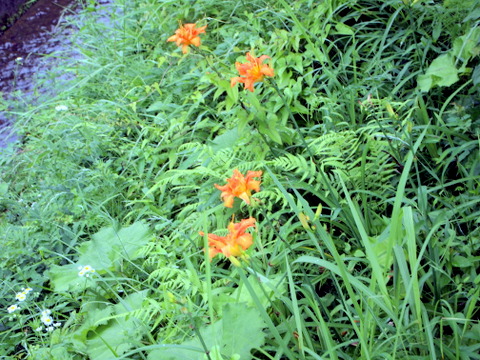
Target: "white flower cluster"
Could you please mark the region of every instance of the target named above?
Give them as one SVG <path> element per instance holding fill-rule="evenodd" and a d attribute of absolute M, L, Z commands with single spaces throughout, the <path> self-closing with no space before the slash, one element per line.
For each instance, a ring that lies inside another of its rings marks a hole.
<path fill-rule="evenodd" d="M 63 105 L 57 105 L 55 108 L 56 111 L 67 111 L 68 109 L 68 107 L 67 106 L 62 104 Z"/>
<path fill-rule="evenodd" d="M 28 287 L 29 288 L 23 288 L 21 292 L 17 293 L 15 296 L 16 300 L 21 302 L 25 300 L 29 292 L 33 291 L 33 289 Z"/>
<path fill-rule="evenodd" d="M 41 311 L 41 315 L 40 320 L 45 326 L 45 330 L 48 332 L 52 331 L 56 328 L 61 326 L 61 322 L 55 322 L 51 314 L 51 310 L 47 309 Z M 22 302 L 26 300 L 29 293 L 33 291 L 33 289 L 29 287 L 23 288 L 21 292 L 16 293 L 15 297 L 18 302 Z M 21 309 L 16 303 L 7 307 L 7 311 L 10 315 L 16 311 Z M 34 330 L 37 331 L 43 331 L 43 325 Z M 10 320 L 19 315 L 13 314 Z"/>
<path fill-rule="evenodd" d="M 95 273 L 95 269 L 93 268 L 89 265 L 84 265 L 86 266 L 79 266 L 78 269 L 80 270 L 78 274 L 78 276 L 83 277 L 83 276 L 88 277 L 92 274 Z"/>
<path fill-rule="evenodd" d="M 54 330 L 56 328 L 61 326 L 61 322 L 54 322 L 54 320 L 51 316 L 51 310 L 47 309 L 41 312 L 41 320 L 42 322 L 45 326 L 45 330 L 49 332 Z M 41 326 L 34 330 L 37 331 L 41 331 L 43 330 L 43 326 Z"/>
<path fill-rule="evenodd" d="M 21 292 L 19 292 L 15 295 L 15 299 L 19 302 L 21 302 L 25 301 L 29 292 L 33 291 L 33 289 L 29 287 L 25 288 L 23 288 Z M 10 314 L 16 311 L 21 309 L 17 304 L 13 304 L 7 307 L 7 312 Z"/>

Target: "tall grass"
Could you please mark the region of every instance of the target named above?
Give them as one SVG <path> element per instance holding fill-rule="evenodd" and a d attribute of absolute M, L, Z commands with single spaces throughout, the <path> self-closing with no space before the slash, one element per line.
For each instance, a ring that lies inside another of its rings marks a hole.
<path fill-rule="evenodd" d="M 478 2 L 360 1 L 213 1 L 120 0 L 108 7 L 112 19 L 106 24 L 92 2 L 87 2 L 77 20 L 80 29 L 74 38 L 83 57 L 62 67 L 77 75 L 61 94 L 23 112 L 16 126 L 21 138 L 16 148 L 1 156 L 1 262 L 3 308 L 16 304 L 21 308 L 1 316 L 0 355 L 6 358 L 103 359 L 479 359 L 478 289 L 479 233 L 479 127 Z M 209 262 L 209 235 L 226 236 L 228 223 L 255 217 L 254 242 L 243 257 L 229 260 L 219 254 Z M 253 194 L 250 205 L 236 198 L 232 208 L 225 207 L 214 184 L 223 185 L 234 171 L 262 170 L 261 189 Z M 247 51 L 266 56 L 276 75 L 256 84 L 254 93 L 230 85 L 230 78 L 239 76 L 234 62 L 244 63 Z M 201 44 L 184 55 L 169 39 L 180 22 L 208 25 Z M 26 287 L 33 288 L 22 302 L 14 298 Z M 80 270 L 88 264 L 96 270 L 87 277 Z M 57 326 L 45 326 L 45 309 Z M 61 103 L 67 111 L 54 110 Z"/>

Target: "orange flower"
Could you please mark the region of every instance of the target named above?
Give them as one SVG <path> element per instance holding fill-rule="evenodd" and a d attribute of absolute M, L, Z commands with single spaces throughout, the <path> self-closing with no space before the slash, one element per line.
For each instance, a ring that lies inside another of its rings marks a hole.
<path fill-rule="evenodd" d="M 251 192 L 253 189 L 257 192 L 260 191 L 260 180 L 253 180 L 254 177 L 261 177 L 263 171 L 248 171 L 245 177 L 236 169 L 234 169 L 232 178 L 226 179 L 227 183 L 226 185 L 222 186 L 215 184 L 214 185 L 218 190 L 222 191 L 221 197 L 224 202 L 225 207 L 233 208 L 234 198 L 237 197 L 243 200 L 248 204 L 250 204 Z"/>
<path fill-rule="evenodd" d="M 274 70 L 268 65 L 262 64 L 263 61 L 270 57 L 263 55 L 257 58 L 252 56 L 249 51 L 246 55 L 247 60 L 251 63 L 242 64 L 236 61 L 235 65 L 241 77 L 235 77 L 231 79 L 231 87 L 238 83 L 244 83 L 245 88 L 252 92 L 254 91 L 253 83 L 263 81 L 264 76 L 274 77 Z"/>
<path fill-rule="evenodd" d="M 182 51 L 184 54 L 188 53 L 188 46 L 193 45 L 199 47 L 201 43 L 201 38 L 200 40 L 199 34 L 205 33 L 205 28 L 208 26 L 199 27 L 201 28 L 196 28 L 196 24 L 192 23 L 181 25 L 180 23 L 180 28 L 176 30 L 175 34 L 167 39 L 167 42 L 174 41 L 176 42 L 177 46 L 182 46 Z"/>
<path fill-rule="evenodd" d="M 245 233 L 246 229 L 251 227 L 255 227 L 256 219 L 252 217 L 242 220 L 238 223 L 231 222 L 228 226 L 229 234 L 224 237 L 209 233 L 208 236 L 209 253 L 210 259 L 220 253 L 224 254 L 228 258 L 235 256 L 241 256 L 253 243 L 253 239 L 251 233 Z M 199 232 L 200 236 L 204 236 L 204 232 Z"/>

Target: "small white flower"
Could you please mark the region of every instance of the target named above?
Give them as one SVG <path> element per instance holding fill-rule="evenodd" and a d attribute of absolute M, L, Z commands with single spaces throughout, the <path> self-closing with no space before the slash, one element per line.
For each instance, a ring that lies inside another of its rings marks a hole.
<path fill-rule="evenodd" d="M 91 275 L 88 273 L 95 273 L 95 269 L 89 265 L 86 265 L 82 267 L 78 274 L 78 275 L 83 277 L 84 276 L 88 277 Z"/>
<path fill-rule="evenodd" d="M 44 327 L 40 326 L 34 330 L 37 332 L 39 332 L 43 330 L 43 328 Z"/>
<path fill-rule="evenodd" d="M 49 328 L 48 326 L 46 330 L 49 331 L 49 332 L 54 330 L 54 327 L 53 326 L 49 326 Z"/>
<path fill-rule="evenodd" d="M 25 300 L 26 300 L 26 294 L 25 294 L 22 292 L 18 293 L 17 293 L 15 297 L 16 299 L 17 300 L 21 302 Z"/>
<path fill-rule="evenodd" d="M 51 310 L 47 309 L 44 310 L 43 309 L 41 313 L 42 317 L 47 317 L 51 314 Z"/>
<path fill-rule="evenodd" d="M 24 59 L 22 57 L 18 57 L 14 60 L 17 62 L 20 62 Z"/>
<path fill-rule="evenodd" d="M 55 327 L 60 327 L 61 325 L 61 323 L 59 322 L 57 322 L 52 325 Z"/>
<path fill-rule="evenodd" d="M 7 308 L 8 313 L 13 313 L 15 311 L 21 309 L 15 304 L 12 305 Z"/>
<path fill-rule="evenodd" d="M 57 105 L 55 108 L 56 111 L 67 111 L 68 109 L 68 107 L 64 105 Z"/>
<path fill-rule="evenodd" d="M 49 326 L 52 324 L 53 324 L 53 319 L 49 316 L 43 316 L 42 315 L 41 320 L 44 324 L 44 325 Z"/>
<path fill-rule="evenodd" d="M 33 289 L 29 287 L 25 288 L 23 288 L 21 293 L 25 295 L 26 295 L 30 292 L 34 290 Z"/>

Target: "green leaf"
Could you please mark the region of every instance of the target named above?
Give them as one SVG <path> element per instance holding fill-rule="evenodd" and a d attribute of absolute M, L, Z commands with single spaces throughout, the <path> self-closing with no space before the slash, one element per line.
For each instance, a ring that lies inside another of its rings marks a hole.
<path fill-rule="evenodd" d="M 464 72 L 467 64 L 471 57 L 477 56 L 480 52 L 480 46 L 477 45 L 480 39 L 480 27 L 476 27 L 478 28 L 473 29 L 467 34 L 456 38 L 453 43 L 453 55 L 464 64 L 461 67 L 460 72 Z"/>
<path fill-rule="evenodd" d="M 236 128 L 229 130 L 218 136 L 212 141 L 212 143 L 211 147 L 214 152 L 216 152 L 223 149 L 231 148 L 240 139 L 240 135 L 238 130 L 239 129 Z"/>
<path fill-rule="evenodd" d="M 418 76 L 417 81 L 418 86 L 422 92 L 426 92 L 435 86 L 449 86 L 453 84 L 459 80 L 457 67 L 455 67 L 454 58 L 451 54 L 443 54 L 432 61 L 430 65 L 425 74 Z"/>
<path fill-rule="evenodd" d="M 452 258 L 452 265 L 455 267 L 469 267 L 473 265 L 473 264 L 472 260 L 467 258 L 463 256 L 458 255 Z"/>
<path fill-rule="evenodd" d="M 0 195 L 6 195 L 8 191 L 9 185 L 8 183 L 4 182 L 0 182 Z"/>
<path fill-rule="evenodd" d="M 209 352 L 219 352 L 228 359 L 235 359 L 248 360 L 252 359 L 251 350 L 255 348 L 259 348 L 265 343 L 265 336 L 262 330 L 265 326 L 260 314 L 256 308 L 250 307 L 243 303 L 228 303 L 224 305 L 221 319 L 212 325 L 206 326 L 200 329 L 200 335 Z M 155 349 L 149 354 L 148 359 L 153 360 L 159 359 L 166 360 L 203 360 L 205 352 L 199 339 L 195 338 L 180 345 L 174 345 L 164 344 L 165 348 L 161 349 Z"/>
<path fill-rule="evenodd" d="M 389 239 L 390 225 L 379 235 L 375 237 L 368 237 L 372 245 L 373 252 L 378 260 L 378 262 L 383 270 L 389 269 L 392 265 L 393 257 L 389 255 L 391 254 L 391 249 L 389 245 Z"/>
<path fill-rule="evenodd" d="M 81 265 L 91 265 L 97 271 L 105 270 L 119 264 L 120 259 L 127 259 L 132 260 L 138 257 L 136 253 L 142 246 L 146 245 L 150 238 L 150 232 L 148 226 L 142 222 L 137 222 L 128 227 L 118 230 L 112 227 L 105 228 L 93 235 L 93 239 L 82 244 L 79 249 L 80 256 L 78 263 Z"/>
<path fill-rule="evenodd" d="M 253 307 L 249 308 L 244 304 L 226 304 L 223 310 L 223 317 L 222 321 L 223 333 L 223 342 L 224 346 L 221 352 L 231 356 L 239 354 L 241 359 L 251 359 L 250 351 L 254 348 L 258 348 L 263 345 L 265 336 L 262 330 L 265 326 L 257 309 Z"/>
<path fill-rule="evenodd" d="M 29 358 L 33 360 L 52 360 L 50 359 L 66 360 L 73 359 L 73 355 L 71 355 L 65 347 L 61 346 L 56 346 L 52 347 L 50 346 L 48 347 L 42 347 L 40 348 L 32 347 L 30 351 Z"/>
<path fill-rule="evenodd" d="M 158 112 L 161 110 L 171 110 L 172 107 L 176 108 L 179 106 L 178 105 L 170 103 L 164 100 L 160 100 L 151 104 L 146 110 L 148 112 Z"/>
<path fill-rule="evenodd" d="M 137 222 L 130 226 L 119 230 L 118 231 L 112 227 L 102 229 L 92 236 L 93 240 L 84 242 L 78 249 L 80 255 L 77 263 L 62 266 L 52 265 L 48 273 L 53 288 L 55 292 L 80 291 L 95 284 L 94 277 L 86 278 L 78 275 L 79 267 L 89 265 L 93 267 L 97 273 L 119 265 L 119 262 L 123 259 L 133 260 L 138 257 L 137 251 L 149 241 L 151 235 L 148 226 L 142 222 Z"/>
<path fill-rule="evenodd" d="M 274 300 L 279 296 L 277 295 L 285 293 L 284 278 L 285 277 L 279 276 L 269 279 L 260 275 L 256 276 L 249 276 L 248 281 L 262 304 L 265 308 L 269 307 L 270 301 Z M 238 299 L 238 301 L 252 306 L 256 305 L 247 287 L 243 285 L 240 286 L 232 293 L 231 298 Z"/>
<path fill-rule="evenodd" d="M 266 109 L 262 106 L 256 94 L 248 91 L 246 91 L 246 96 L 249 102 L 250 106 L 252 106 L 256 111 L 255 116 L 260 120 L 264 121 L 267 117 L 267 113 Z"/>
<path fill-rule="evenodd" d="M 282 144 L 282 139 L 280 135 L 279 131 L 283 126 L 279 125 L 278 118 L 274 113 L 269 113 L 266 120 L 258 120 L 258 131 L 265 135 L 273 141 L 279 144 Z"/>
<path fill-rule="evenodd" d="M 47 273 L 54 291 L 58 293 L 61 293 L 77 291 L 81 291 L 91 286 L 94 282 L 92 278 L 80 277 L 78 274 L 79 270 L 78 268 L 78 264 L 63 265 L 65 266 L 52 265 Z"/>
<path fill-rule="evenodd" d="M 480 65 L 477 65 L 474 70 L 472 74 L 472 80 L 474 85 L 476 85 L 480 84 Z"/>
<path fill-rule="evenodd" d="M 76 346 L 80 351 L 86 352 L 91 360 L 108 360 L 113 359 L 121 355 L 127 351 L 139 345 L 144 330 L 139 319 L 130 314 L 142 307 L 143 300 L 147 294 L 147 290 L 129 295 L 118 304 L 101 309 L 91 310 L 87 312 L 87 316 L 83 325 L 75 334 Z"/>
<path fill-rule="evenodd" d="M 238 88 L 237 86 L 231 87 L 230 84 L 229 82 L 226 90 L 227 92 L 228 97 L 233 101 L 231 102 L 235 104 L 238 102 L 239 92 Z"/>
<path fill-rule="evenodd" d="M 335 34 L 348 35 L 352 35 L 354 34 L 354 30 L 349 26 L 346 25 L 342 23 L 337 23 L 335 26 L 336 31 L 334 32 Z"/>
<path fill-rule="evenodd" d="M 464 20 L 464 22 L 466 22 L 470 20 L 476 20 L 480 18 L 480 8 L 476 7 L 478 8 L 473 9 L 467 16 Z"/>
<path fill-rule="evenodd" d="M 87 337 L 90 332 L 95 330 L 101 325 L 105 325 L 108 323 L 108 319 L 111 315 L 113 311 L 113 306 L 106 306 L 102 304 L 90 303 L 85 306 L 84 311 L 84 315 L 85 317 L 81 323 L 81 325 L 72 335 L 72 341 L 76 349 L 81 352 L 86 352 L 88 347 L 87 346 Z"/>
<path fill-rule="evenodd" d="M 238 120 L 238 129 L 239 133 L 243 133 L 244 130 L 249 121 L 253 120 L 254 116 L 254 114 L 252 113 L 248 113 L 247 111 L 240 107 L 238 107 L 235 114 Z"/>

